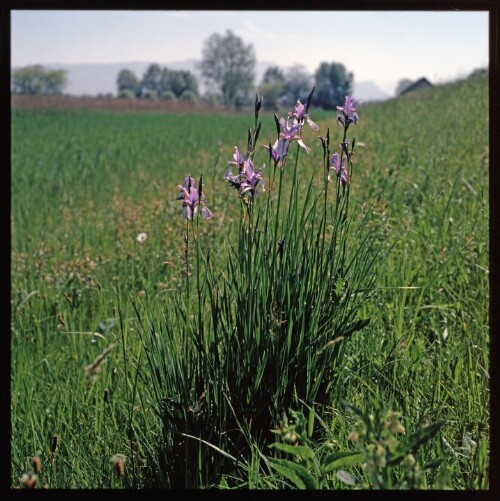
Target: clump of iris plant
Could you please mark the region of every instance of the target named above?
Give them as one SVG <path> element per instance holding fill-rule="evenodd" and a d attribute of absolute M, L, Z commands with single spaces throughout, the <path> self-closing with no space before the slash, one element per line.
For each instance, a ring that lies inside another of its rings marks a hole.
<path fill-rule="evenodd" d="M 374 249 L 376 238 L 349 238 L 354 218 L 347 218 L 354 143 L 347 140 L 347 130 L 351 123 L 357 123 L 356 103 L 350 95 L 339 109 L 337 123 L 344 127 L 334 151 L 330 151 L 329 129 L 322 140 L 324 152 L 322 171 L 315 166 L 308 185 L 303 180 L 310 175 L 299 170 L 300 149 L 310 151 L 302 135 L 306 126 L 317 132 L 320 128 L 308 115 L 314 88 L 305 100 L 299 99 L 281 119 L 274 113 L 277 135 L 262 144 L 268 144 L 269 162 L 275 168 L 265 170 L 255 154 L 261 126 L 259 120 L 262 98 L 257 95 L 255 101 L 255 123 L 247 131 L 246 146 L 243 141 L 228 154 L 223 180 L 239 193 L 240 218 L 234 229 L 236 239 L 223 244 L 215 260 L 210 260 L 211 247 L 205 252 L 208 232 L 199 230 L 199 215 L 208 220 L 213 217 L 203 194 L 203 177 L 197 183 L 191 175 L 186 176 L 177 198 L 181 202 L 185 228 L 181 292 L 186 293 L 168 309 L 169 319 L 163 323 L 167 336 L 146 335 L 149 374 L 164 427 L 165 476 L 172 486 L 193 486 L 229 472 L 211 455 L 200 470 L 200 458 L 212 443 L 214 449 L 245 458 L 253 453 L 253 444 L 263 446 L 279 417 L 280 409 L 288 410 L 295 401 L 312 402 L 319 408 L 331 404 L 346 343 L 348 338 L 368 325 L 370 318 L 361 318 L 365 303 L 374 290 L 375 282 L 371 269 L 379 250 Z M 292 173 L 284 167 L 290 156 L 290 143 L 296 151 Z M 291 433 L 283 440 L 300 441 L 299 433 Z M 264 188 L 263 172 L 270 174 Z M 321 177 L 323 185 L 318 186 L 316 175 Z M 335 190 L 329 189 L 331 179 L 335 184 Z M 222 259 L 222 271 L 215 265 Z M 266 196 L 256 197 L 266 190 Z M 242 427 L 239 415 L 245 420 Z"/>
<path fill-rule="evenodd" d="M 214 216 L 206 204 L 204 192 L 203 194 L 202 189 L 203 179 L 201 175 L 198 189 L 195 185 L 197 181 L 189 175 L 185 177 L 184 186 L 178 185 L 181 190 L 177 196 L 177 200 L 182 200 L 182 215 L 184 220 L 193 220 L 193 217 L 197 214 L 199 206 L 201 208 L 201 214 L 205 219 L 209 219 Z"/>

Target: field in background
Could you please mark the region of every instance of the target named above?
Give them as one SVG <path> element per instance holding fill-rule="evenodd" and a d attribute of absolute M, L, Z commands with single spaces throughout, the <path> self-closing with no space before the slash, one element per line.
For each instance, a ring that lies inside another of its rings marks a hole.
<path fill-rule="evenodd" d="M 12 348 L 11 413 L 12 485 L 17 485 L 36 454 L 42 458 L 41 485 L 71 488 L 142 487 L 154 484 L 158 471 L 153 459 L 161 431 L 157 419 L 146 401 L 131 398 L 133 386 L 143 384 L 134 371 L 142 356 L 133 304 L 146 309 L 145 297 L 167 302 L 182 286 L 183 224 L 176 195 L 185 175 L 204 176 L 207 201 L 215 217 L 201 228 L 213 251 L 214 262 L 224 261 L 223 242 L 232 236 L 239 212 L 234 194 L 222 179 L 236 144 L 243 150 L 252 114 L 178 113 L 117 113 L 85 110 L 24 109 L 14 103 L 12 114 L 12 304 L 11 344 Z M 351 207 L 361 215 L 370 207 L 374 208 L 368 224 L 383 224 L 383 239 L 395 246 L 387 259 L 378 263 L 378 294 L 363 313 L 373 321 L 349 340 L 338 397 L 323 417 L 343 450 L 350 447 L 347 437 L 353 426 L 352 417 L 345 411 L 345 401 L 367 410 L 382 399 L 393 410 L 401 412 L 407 432 L 439 419 L 448 420 L 439 437 L 419 453 L 423 462 L 444 453 L 448 463 L 439 474 L 454 489 L 487 488 L 489 455 L 488 198 L 488 79 L 484 76 L 359 108 L 360 121 L 353 132 L 358 140 Z M 308 158 L 301 156 L 304 178 L 323 158 L 316 132 L 306 131 L 306 143 L 313 148 Z M 108 345 L 116 343 L 97 381 L 87 385 L 84 370 Z M 339 140 L 334 113 L 315 113 L 314 102 L 309 112 L 324 134 L 329 126 L 333 144 Z M 127 455 L 125 479 L 114 479 L 110 458 L 118 452 Z M 261 113 L 263 144 L 275 138 L 272 113 Z M 54 455 L 49 454 L 56 433 L 59 445 Z M 255 164 L 269 161 L 264 149 Z M 136 238 L 143 231 L 149 236 L 142 244 Z M 435 486 L 436 478 L 429 474 L 428 488 Z"/>
<path fill-rule="evenodd" d="M 121 112 L 196 112 L 200 113 L 217 112 L 224 112 L 225 106 L 213 106 L 200 103 L 187 103 L 180 101 L 149 100 L 143 99 L 121 99 L 108 97 L 44 96 L 11 95 L 11 104 L 13 108 L 30 109 L 76 110 L 87 110 Z"/>

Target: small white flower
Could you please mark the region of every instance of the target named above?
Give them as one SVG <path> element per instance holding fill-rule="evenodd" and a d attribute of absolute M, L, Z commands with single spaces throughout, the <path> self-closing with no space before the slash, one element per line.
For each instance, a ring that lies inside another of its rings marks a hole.
<path fill-rule="evenodd" d="M 143 232 L 142 232 L 137 235 L 136 240 L 138 243 L 142 243 L 147 240 L 148 237 L 147 233 Z"/>

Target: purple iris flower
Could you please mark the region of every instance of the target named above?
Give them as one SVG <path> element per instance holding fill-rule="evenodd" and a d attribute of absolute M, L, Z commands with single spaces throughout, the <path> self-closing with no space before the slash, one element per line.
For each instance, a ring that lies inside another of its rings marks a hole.
<path fill-rule="evenodd" d="M 263 167 L 259 170 L 255 170 L 253 163 L 249 158 L 244 163 L 243 176 L 243 180 L 241 184 L 240 191 L 240 196 L 241 196 L 248 192 L 258 195 L 259 194 L 258 187 L 261 186 L 262 191 L 265 191 L 264 187 L 264 183 L 261 171 Z"/>
<path fill-rule="evenodd" d="M 264 146 L 270 153 L 275 165 L 276 166 L 280 160 L 280 156 L 277 150 L 278 145 L 279 141 L 277 140 L 274 144 L 274 145 L 269 144 L 269 146 Z"/>
<path fill-rule="evenodd" d="M 293 113 L 289 111 L 289 118 L 293 118 L 293 123 L 299 123 L 302 127 L 305 119 L 308 124 L 314 131 L 318 131 L 319 127 L 316 123 L 312 121 L 307 113 L 306 107 L 300 102 L 300 99 L 298 99 Z"/>
<path fill-rule="evenodd" d="M 235 152 L 233 155 L 234 161 L 230 161 L 227 163 L 234 165 L 236 165 L 240 171 L 244 168 L 243 167 L 246 157 L 242 155 L 241 154 L 238 148 L 235 145 L 234 150 L 235 148 Z"/>
<path fill-rule="evenodd" d="M 230 166 L 226 173 L 225 178 L 234 188 L 238 189 L 240 198 L 241 197 L 248 193 L 252 195 L 259 195 L 259 190 L 258 189 L 260 186 L 262 191 L 265 191 L 262 176 L 261 169 L 257 170 L 254 169 L 254 165 L 251 159 L 245 159 L 242 166 L 237 175 L 233 175 Z M 234 164 L 237 162 L 227 162 L 230 164 Z"/>
<path fill-rule="evenodd" d="M 298 144 L 303 148 L 309 153 L 311 149 L 307 147 L 302 140 L 300 134 L 302 127 L 301 123 L 294 120 L 290 126 L 289 121 L 284 119 L 285 118 L 281 118 L 279 122 L 280 124 L 280 132 L 277 147 L 276 145 L 276 150 L 281 159 L 285 157 L 288 151 L 288 146 L 292 141 L 297 140 Z"/>
<path fill-rule="evenodd" d="M 176 200 L 182 200 L 182 213 L 183 219 L 192 220 L 197 213 L 199 205 L 201 208 L 201 214 L 205 219 L 209 219 L 213 217 L 212 213 L 206 205 L 205 197 L 201 189 L 201 178 L 200 181 L 200 186 L 197 190 L 195 186 L 195 179 L 188 175 L 185 179 L 184 186 L 178 185 L 181 190 Z"/>
<path fill-rule="evenodd" d="M 363 101 L 355 100 L 353 99 L 352 95 L 345 97 L 345 103 L 343 107 L 339 106 L 336 107 L 338 111 L 338 116 L 337 121 L 348 127 L 352 122 L 357 125 L 358 116 L 356 112 L 355 104 L 359 104 Z"/>
<path fill-rule="evenodd" d="M 348 184 L 349 180 L 347 170 L 347 156 L 345 155 L 342 156 L 342 160 L 343 161 L 339 162 L 339 157 L 338 153 L 333 153 L 331 160 L 331 165 L 330 169 L 334 170 L 337 175 L 340 179 L 343 185 Z M 331 181 L 331 177 L 329 173 L 328 180 Z"/>
<path fill-rule="evenodd" d="M 285 158 L 288 152 L 288 146 L 290 141 L 283 138 L 279 138 L 281 139 L 276 140 L 272 146 L 264 146 L 271 154 L 271 156 L 274 161 L 275 165 L 276 165 Z"/>

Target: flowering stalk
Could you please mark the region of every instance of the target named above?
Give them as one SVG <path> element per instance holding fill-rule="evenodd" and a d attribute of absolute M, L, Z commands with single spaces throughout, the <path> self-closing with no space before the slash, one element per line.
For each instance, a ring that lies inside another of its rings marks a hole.
<path fill-rule="evenodd" d="M 186 291 L 186 295 L 188 302 L 190 295 L 189 275 L 190 277 L 189 266 L 190 268 L 189 261 L 189 224 L 186 218 L 186 228 L 184 236 L 184 258 L 186 270 L 185 268 Z"/>
<path fill-rule="evenodd" d="M 310 117 L 308 113 L 315 87 L 314 86 L 303 105 L 298 98 L 293 111 L 288 112 L 287 119 L 283 117 L 278 118 L 275 112 L 274 117 L 278 137 L 273 145 L 265 146 L 269 153 L 270 161 L 273 160 L 274 164 L 273 185 L 276 166 L 280 167 L 280 179 L 278 191 L 278 198 L 275 219 L 274 230 L 277 234 L 279 223 L 279 214 L 281 203 L 282 177 L 284 168 L 289 155 L 288 153 L 290 144 L 295 141 L 297 142 L 297 151 L 295 159 L 294 171 L 290 196 L 290 202 L 296 186 L 297 178 L 297 169 L 299 153 L 299 147 L 304 148 L 308 154 L 311 149 L 303 142 L 302 133 L 306 122 L 314 131 L 318 131 L 319 127 Z"/>
<path fill-rule="evenodd" d="M 181 190 L 177 196 L 177 200 L 182 200 L 182 215 L 183 219 L 192 221 L 194 217 L 198 212 L 200 206 L 202 215 L 205 219 L 209 219 L 213 217 L 212 213 L 206 205 L 205 196 L 202 190 L 202 182 L 203 176 L 200 177 L 200 182 L 197 190 L 195 184 L 196 184 L 195 179 L 188 175 L 185 179 L 184 185 L 177 185 Z"/>
<path fill-rule="evenodd" d="M 190 273 L 189 268 L 189 221 L 193 226 L 193 219 L 199 212 L 199 207 L 201 207 L 201 213 L 204 219 L 210 219 L 214 216 L 207 206 L 203 190 L 203 176 L 200 176 L 199 185 L 196 189 L 196 180 L 189 175 L 185 177 L 184 185 L 177 185 L 181 189 L 176 199 L 182 201 L 182 216 L 186 223 L 186 229 L 184 237 L 184 251 L 186 270 L 186 291 L 188 303 L 189 304 L 190 289 L 189 280 Z"/>
<path fill-rule="evenodd" d="M 243 156 L 237 146 L 234 147 L 235 151 L 233 155 L 233 160 L 228 162 L 228 168 L 224 177 L 227 182 L 239 192 L 239 197 L 245 204 L 248 208 L 251 200 L 256 196 L 265 191 L 262 175 L 262 171 L 265 166 L 264 163 L 260 169 L 255 169 L 253 158 L 262 123 L 258 121 L 259 114 L 262 104 L 262 97 L 256 95 L 254 110 L 255 121 L 253 130 L 249 128 L 247 143 L 247 154 Z M 232 166 L 236 166 L 239 171 L 233 176 Z"/>
<path fill-rule="evenodd" d="M 288 119 L 282 117 L 278 119 L 276 113 L 274 116 L 278 134 L 278 138 L 273 145 L 265 146 L 268 150 L 276 165 L 284 169 L 290 143 L 297 140 L 298 145 L 303 148 L 309 153 L 311 149 L 302 141 L 302 132 L 305 121 L 315 131 L 319 130 L 317 124 L 312 121 L 307 112 L 315 89 L 314 87 L 303 105 L 299 98 L 293 111 L 288 113 Z"/>
<path fill-rule="evenodd" d="M 343 126 L 343 138 L 339 145 L 340 149 L 340 153 L 336 152 L 331 157 L 328 175 L 328 181 L 332 181 L 332 170 L 335 174 L 337 190 L 336 191 L 336 209 L 338 212 L 340 201 L 340 195 L 339 188 L 341 184 L 343 195 L 347 191 L 345 203 L 345 210 L 343 216 L 343 220 L 347 219 L 348 210 L 349 188 L 352 175 L 352 167 L 353 169 L 352 156 L 354 155 L 355 139 L 353 139 L 351 150 L 349 152 L 349 142 L 347 138 L 347 132 L 351 123 L 357 124 L 358 118 L 355 105 L 362 102 L 354 100 L 352 96 L 346 96 L 344 106 L 337 106 L 337 124 Z M 324 138 L 320 138 L 323 143 L 324 153 L 325 151 L 325 142 Z"/>
<path fill-rule="evenodd" d="M 330 144 L 330 140 L 329 127 L 327 130 L 325 137 L 319 136 L 323 149 L 323 160 L 324 188 L 324 211 L 326 212 L 328 205 L 328 186 L 331 179 L 330 176 L 330 166 L 329 168 L 330 150 L 329 146 Z M 323 224 L 322 238 L 321 243 L 321 254 L 323 255 L 324 246 L 326 234 L 326 224 Z"/>

